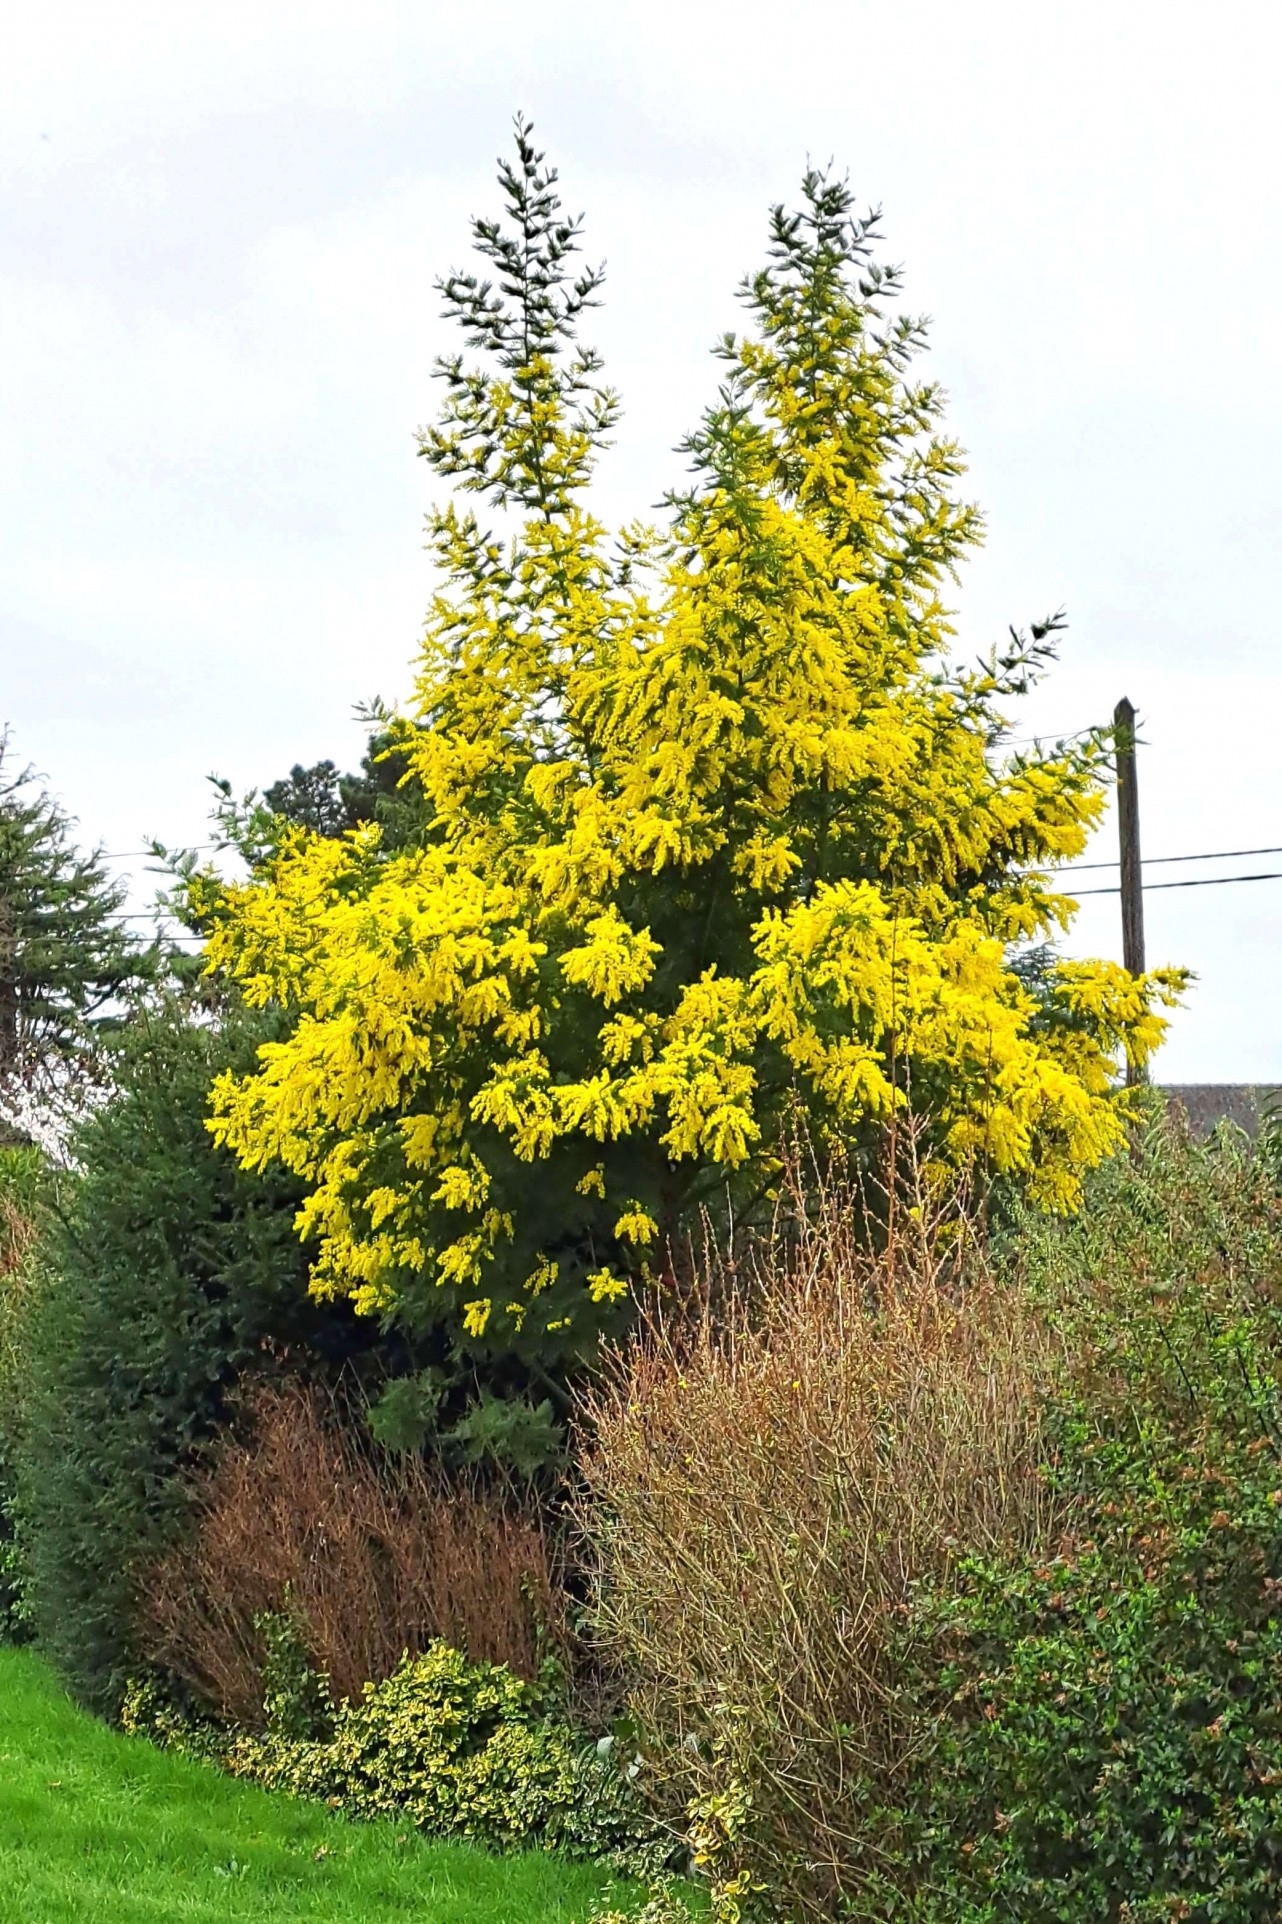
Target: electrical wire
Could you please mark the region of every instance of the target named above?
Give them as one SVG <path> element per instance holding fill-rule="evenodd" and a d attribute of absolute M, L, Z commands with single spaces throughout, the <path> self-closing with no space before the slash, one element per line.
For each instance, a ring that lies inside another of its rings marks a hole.
<path fill-rule="evenodd" d="M 1112 723 L 1104 724 L 1095 723 L 1074 731 L 1061 733 L 1053 730 L 1040 731 L 1036 734 L 1021 738 L 1013 738 L 999 741 L 994 745 L 1001 748 L 1015 748 L 1049 742 L 1057 744 L 1075 741 L 1094 733 L 1103 732 L 1112 727 Z"/>
<path fill-rule="evenodd" d="M 1282 854 L 1282 844 L 1259 847 L 1142 858 L 1141 868 L 1198 861 L 1247 858 L 1261 855 Z M 1145 893 L 1168 889 L 1223 885 L 1269 880 L 1282 879 L 1282 870 L 1247 875 L 1181 879 L 1175 881 L 1143 884 Z M 1109 871 L 1119 868 L 1119 857 L 1110 861 L 1075 865 L 1052 873 L 1055 880 L 1081 873 Z M 159 921 L 155 911 L 124 912 L 113 918 L 123 923 Z M 1121 894 L 1120 885 L 1076 890 L 1077 897 Z M 151 849 L 119 852 L 99 851 L 111 859 L 124 859 L 154 853 Z M 203 941 L 203 937 L 187 930 L 168 932 L 168 939 Z M 220 844 L 194 845 L 197 850 L 216 849 Z"/>
<path fill-rule="evenodd" d="M 1175 864 L 1192 861 L 1238 858 L 1247 858 L 1261 855 L 1282 854 L 1282 845 L 1153 858 L 1142 857 L 1141 867 Z M 1119 866 L 1119 857 L 1110 861 L 1088 864 L 1076 864 L 1055 873 L 1065 875 L 1114 869 Z"/>
<path fill-rule="evenodd" d="M 1254 874 L 1224 877 L 1194 878 L 1144 885 L 1143 890 L 1144 895 L 1160 890 L 1221 885 L 1277 879 L 1282 879 L 1282 870 Z M 1096 895 L 1120 895 L 1120 885 L 1076 891 L 1074 898 Z"/>

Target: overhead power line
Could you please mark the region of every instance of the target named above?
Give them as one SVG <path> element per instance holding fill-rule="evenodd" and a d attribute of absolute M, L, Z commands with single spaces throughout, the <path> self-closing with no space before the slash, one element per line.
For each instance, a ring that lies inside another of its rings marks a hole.
<path fill-rule="evenodd" d="M 1158 890 L 1211 886 L 1276 879 L 1282 879 L 1282 870 L 1245 875 L 1193 878 L 1145 885 L 1145 894 Z M 1121 893 L 1120 885 L 1075 891 L 1075 897 L 1107 894 L 1112 895 Z"/>
<path fill-rule="evenodd" d="M 1168 865 L 1194 861 L 1246 858 L 1263 855 L 1282 854 L 1282 846 L 1270 846 L 1253 848 L 1206 852 L 1194 854 L 1142 858 L 1142 866 Z M 1118 860 L 1088 864 L 1076 864 L 1055 873 L 1065 875 L 1113 869 L 1118 868 Z M 1174 884 L 1154 884 L 1153 886 L 1174 886 Z"/>
<path fill-rule="evenodd" d="M 1045 730 L 1026 737 L 1000 740 L 995 745 L 1004 749 L 1044 743 L 1066 743 L 1080 739 L 1093 733 L 1105 732 L 1108 725 L 1095 723 L 1072 731 Z"/>

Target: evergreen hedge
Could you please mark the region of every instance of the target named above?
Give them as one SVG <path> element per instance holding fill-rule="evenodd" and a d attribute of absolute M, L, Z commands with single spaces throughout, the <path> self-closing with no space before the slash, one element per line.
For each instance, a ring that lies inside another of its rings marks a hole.
<path fill-rule="evenodd" d="M 319 1308 L 307 1297 L 306 1260 L 291 1226 L 299 1196 L 293 1182 L 245 1174 L 212 1140 L 205 1126 L 207 1091 L 219 1069 L 251 1060 L 263 1023 L 238 1010 L 199 1020 L 180 996 L 137 1017 L 116 1054 L 113 1097 L 84 1122 L 73 1144 L 72 1171 L 59 1180 L 47 1218 L 41 1258 L 43 1273 L 25 1330 L 26 1389 L 18 1453 L 18 1514 L 26 1604 L 37 1635 L 75 1695 L 90 1708 L 114 1713 L 135 1660 L 131 1624 L 134 1587 L 151 1558 L 175 1540 L 185 1518 L 184 1474 L 227 1417 L 230 1393 L 245 1365 L 263 1366 L 299 1345 L 317 1361 L 339 1364 L 359 1340 L 355 1320 L 345 1308 Z"/>

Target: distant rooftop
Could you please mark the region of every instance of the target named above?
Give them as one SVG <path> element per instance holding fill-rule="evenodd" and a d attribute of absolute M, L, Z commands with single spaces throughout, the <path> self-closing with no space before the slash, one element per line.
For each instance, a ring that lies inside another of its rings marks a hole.
<path fill-rule="evenodd" d="M 1194 1135 L 1206 1136 L 1222 1121 L 1230 1121 L 1253 1137 L 1258 1134 L 1263 1118 L 1282 1095 L 1282 1086 L 1266 1084 L 1208 1083 L 1184 1085 L 1160 1085 L 1161 1091 L 1172 1105 L 1183 1108 Z"/>

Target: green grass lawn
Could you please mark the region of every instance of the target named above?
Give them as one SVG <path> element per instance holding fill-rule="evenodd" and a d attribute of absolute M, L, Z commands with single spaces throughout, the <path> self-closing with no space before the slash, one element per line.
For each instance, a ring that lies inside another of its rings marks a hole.
<path fill-rule="evenodd" d="M 112 1731 L 74 1709 L 42 1663 L 27 1652 L 0 1650 L 0 1924 L 205 1924 L 285 1924 L 369 1924 L 411 1919 L 426 1924 L 584 1924 L 608 1885 L 606 1875 L 541 1854 L 498 1858 L 464 1845 L 427 1842 L 395 1825 L 348 1825 L 321 1808 L 267 1793 Z"/>

